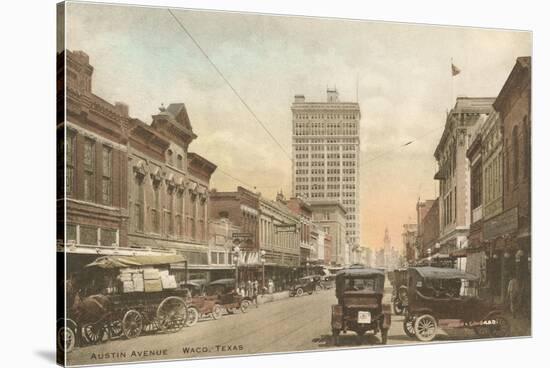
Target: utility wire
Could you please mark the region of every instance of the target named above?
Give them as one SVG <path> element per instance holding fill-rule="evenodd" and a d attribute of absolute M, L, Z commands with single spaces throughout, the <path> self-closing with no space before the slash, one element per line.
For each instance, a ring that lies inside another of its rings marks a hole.
<path fill-rule="evenodd" d="M 217 73 L 225 82 L 241 102 L 250 113 L 265 131 L 279 147 L 284 153 L 288 159 L 292 161 L 292 159 L 290 155 L 287 151 L 279 142 L 250 107 L 233 86 L 200 45 L 197 41 L 186 28 L 183 24 L 175 15 L 169 8 L 168 11 L 180 27 L 187 35 L 200 51 Z"/>

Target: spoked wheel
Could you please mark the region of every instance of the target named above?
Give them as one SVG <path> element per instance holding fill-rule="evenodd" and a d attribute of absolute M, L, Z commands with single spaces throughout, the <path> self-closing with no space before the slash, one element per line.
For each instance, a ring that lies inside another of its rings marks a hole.
<path fill-rule="evenodd" d="M 386 344 L 387 344 L 388 333 L 388 329 L 384 328 L 381 331 L 381 343 L 385 345 Z"/>
<path fill-rule="evenodd" d="M 77 328 L 76 323 L 71 320 L 64 321 L 60 320 L 58 323 L 56 340 L 58 348 L 63 352 L 69 352 L 73 349 L 76 344 L 76 334 Z"/>
<path fill-rule="evenodd" d="M 408 337 L 415 337 L 415 331 L 414 327 L 415 321 L 414 316 L 412 316 L 406 315 L 403 322 L 403 330 Z"/>
<path fill-rule="evenodd" d="M 399 299 L 394 299 L 393 303 L 393 309 L 395 314 L 398 315 L 402 315 L 403 313 L 404 308 L 402 307 L 401 302 Z"/>
<path fill-rule="evenodd" d="M 511 327 L 509 322 L 506 318 L 501 315 L 498 315 L 491 318 L 491 319 L 495 321 L 496 323 L 492 325 L 489 325 L 489 332 L 490 336 L 495 338 L 506 337 L 510 336 L 511 332 Z"/>
<path fill-rule="evenodd" d="M 298 288 L 296 291 L 296 296 L 299 297 L 303 296 L 304 292 L 302 288 Z"/>
<path fill-rule="evenodd" d="M 93 345 L 102 342 L 105 336 L 106 329 L 106 325 L 102 322 L 93 323 L 85 324 L 82 328 L 83 337 L 87 344 Z"/>
<path fill-rule="evenodd" d="M 195 325 L 198 321 L 200 316 L 200 314 L 197 308 L 193 306 L 187 308 L 187 315 L 186 326 L 191 327 Z"/>
<path fill-rule="evenodd" d="M 212 310 L 212 312 L 211 314 L 213 319 L 216 320 L 220 319 L 222 316 L 223 311 L 221 306 L 219 304 L 215 304 Z"/>
<path fill-rule="evenodd" d="M 179 297 L 168 297 L 162 301 L 157 310 L 157 320 L 162 331 L 171 333 L 179 331 L 184 327 L 187 316 L 187 307 L 184 300 Z"/>
<path fill-rule="evenodd" d="M 143 329 L 143 317 L 138 311 L 134 310 L 130 310 L 126 312 L 122 321 L 122 330 L 125 336 L 129 339 L 138 337 L 141 333 Z"/>
<path fill-rule="evenodd" d="M 435 318 L 428 314 L 426 314 L 419 317 L 415 320 L 414 327 L 415 334 L 418 340 L 426 342 L 431 341 L 435 338 L 437 330 L 437 322 Z"/>
<path fill-rule="evenodd" d="M 122 321 L 120 320 L 114 320 L 110 322 L 108 326 L 109 330 L 109 334 L 111 338 L 115 338 L 121 336 L 123 332 L 122 325 Z"/>
<path fill-rule="evenodd" d="M 248 300 L 242 300 L 240 305 L 240 309 L 242 313 L 246 313 L 250 305 L 250 301 Z"/>

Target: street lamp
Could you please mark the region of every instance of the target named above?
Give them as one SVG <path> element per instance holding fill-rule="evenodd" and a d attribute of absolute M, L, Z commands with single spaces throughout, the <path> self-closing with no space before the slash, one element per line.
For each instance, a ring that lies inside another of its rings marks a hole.
<path fill-rule="evenodd" d="M 237 289 L 239 284 L 238 283 L 238 276 L 239 278 L 238 269 L 239 257 L 240 249 L 238 245 L 234 247 L 233 252 L 233 258 L 235 265 L 235 289 Z"/>
<path fill-rule="evenodd" d="M 265 264 L 266 260 L 265 257 L 266 253 L 265 250 L 261 250 L 260 254 L 261 256 L 260 260 L 262 265 L 262 293 L 265 288 Z"/>

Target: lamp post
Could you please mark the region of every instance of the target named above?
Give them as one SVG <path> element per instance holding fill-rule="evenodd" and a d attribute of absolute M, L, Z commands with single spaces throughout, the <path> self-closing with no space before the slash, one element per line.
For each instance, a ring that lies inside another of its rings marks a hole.
<path fill-rule="evenodd" d="M 262 293 L 265 288 L 265 264 L 266 260 L 265 257 L 266 253 L 265 250 L 261 250 L 260 255 L 261 255 L 261 259 L 260 259 L 262 266 Z"/>
<path fill-rule="evenodd" d="M 235 265 L 235 289 L 237 289 L 239 284 L 238 282 L 239 274 L 238 265 L 239 261 L 239 257 L 240 249 L 238 245 L 234 247 L 233 252 L 233 258 Z"/>

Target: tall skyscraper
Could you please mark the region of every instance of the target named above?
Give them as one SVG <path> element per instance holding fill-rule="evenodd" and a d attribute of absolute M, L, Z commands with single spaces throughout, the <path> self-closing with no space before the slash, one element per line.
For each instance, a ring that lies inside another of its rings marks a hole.
<path fill-rule="evenodd" d="M 359 104 L 355 102 L 340 102 L 338 93 L 336 89 L 327 89 L 327 102 L 306 102 L 304 95 L 296 95 L 291 108 L 293 116 L 292 149 L 293 164 L 292 187 L 294 196 L 301 196 L 312 202 L 326 200 L 339 200 L 346 210 L 346 238 L 349 249 L 355 245 L 360 245 L 360 177 L 359 173 L 360 153 L 360 122 L 361 116 Z"/>

